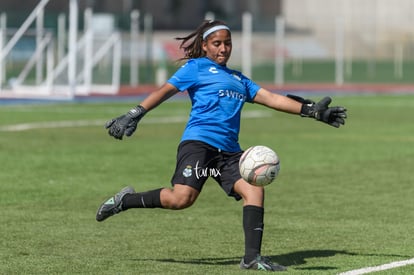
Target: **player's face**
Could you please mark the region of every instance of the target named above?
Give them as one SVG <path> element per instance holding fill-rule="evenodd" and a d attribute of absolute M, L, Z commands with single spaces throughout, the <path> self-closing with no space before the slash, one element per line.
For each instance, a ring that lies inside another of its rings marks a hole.
<path fill-rule="evenodd" d="M 232 42 L 230 32 L 226 30 L 220 30 L 213 33 L 208 36 L 206 41 L 203 41 L 202 47 L 205 52 L 207 57 L 217 63 L 221 65 L 225 65 L 230 57 L 232 49 Z"/>

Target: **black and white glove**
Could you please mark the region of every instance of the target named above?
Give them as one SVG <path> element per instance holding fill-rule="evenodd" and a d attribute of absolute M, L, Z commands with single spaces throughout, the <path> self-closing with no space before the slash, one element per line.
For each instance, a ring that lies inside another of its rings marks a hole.
<path fill-rule="evenodd" d="M 138 105 L 127 113 L 111 120 L 106 123 L 105 128 L 108 129 L 108 134 L 113 137 L 117 139 L 122 140 L 124 133 L 126 136 L 130 136 L 136 131 L 137 125 L 140 120 L 146 113 L 146 109 L 140 105 Z"/>
<path fill-rule="evenodd" d="M 332 100 L 330 97 L 324 97 L 323 99 L 316 103 L 311 100 L 302 98 L 298 96 L 292 95 L 286 95 L 290 98 L 302 103 L 301 114 L 299 114 L 303 117 L 310 117 L 314 118 L 319 121 L 326 123 L 334 127 L 339 128 L 340 126 L 345 124 L 345 118 L 347 118 L 346 108 L 340 106 L 328 107 Z"/>

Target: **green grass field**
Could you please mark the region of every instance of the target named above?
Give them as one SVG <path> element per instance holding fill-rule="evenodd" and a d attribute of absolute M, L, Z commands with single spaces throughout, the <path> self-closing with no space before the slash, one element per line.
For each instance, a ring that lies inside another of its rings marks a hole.
<path fill-rule="evenodd" d="M 133 137 L 118 141 L 108 136 L 102 125 L 108 119 L 123 113 L 137 102 L 122 102 L 0 106 L 0 203 L 1 207 L 0 274 L 255 274 L 250 271 L 240 271 L 238 265 L 243 253 L 243 236 L 241 224 L 241 203 L 227 197 L 213 181 L 209 180 L 194 207 L 179 211 L 156 209 L 130 210 L 100 223 L 95 221 L 96 211 L 101 202 L 127 185 L 132 185 L 138 191 L 170 186 L 169 181 L 175 166 L 175 154 L 189 106 L 188 102 L 171 100 L 148 114 Z M 333 103 L 347 106 L 349 115 L 346 126 L 339 129 L 308 119 L 276 112 L 254 105 L 246 105 L 240 140 L 242 147 L 259 144 L 268 145 L 277 151 L 281 159 L 281 171 L 277 181 L 266 187 L 265 230 L 262 253 L 276 262 L 288 266 L 288 274 L 330 274 L 414 258 L 414 178 L 410 173 L 414 166 L 414 125 L 412 118 L 414 95 L 384 95 L 344 96 L 336 95 Z M 414 265 L 409 265 L 375 274 L 414 274 Z M 82 122 L 91 126 L 50 127 L 43 122 Z M 24 124 L 34 128 L 15 132 L 11 126 Z M 168 118 L 177 118 L 177 122 L 168 122 Z"/>

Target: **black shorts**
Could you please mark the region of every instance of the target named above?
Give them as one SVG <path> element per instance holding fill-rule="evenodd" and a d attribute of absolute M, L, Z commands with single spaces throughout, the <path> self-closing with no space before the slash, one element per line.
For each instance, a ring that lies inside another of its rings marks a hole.
<path fill-rule="evenodd" d="M 228 196 L 232 196 L 237 200 L 241 199 L 240 195 L 234 192 L 233 188 L 236 181 L 238 181 L 241 177 L 239 170 L 239 160 L 243 152 L 224 152 L 206 143 L 199 141 L 190 140 L 181 142 L 177 151 L 177 162 L 175 172 L 171 180 L 172 185 L 178 184 L 182 184 L 190 186 L 201 192 L 204 184 L 209 177 L 212 177 L 218 183 Z"/>

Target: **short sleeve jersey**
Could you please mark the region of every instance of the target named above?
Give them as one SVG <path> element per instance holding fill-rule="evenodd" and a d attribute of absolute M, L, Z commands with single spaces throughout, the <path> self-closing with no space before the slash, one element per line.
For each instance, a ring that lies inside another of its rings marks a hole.
<path fill-rule="evenodd" d="M 200 58 L 191 59 L 179 69 L 167 82 L 173 85 L 180 91 L 187 91 L 192 103 L 192 107 L 189 119 L 182 137 L 182 141 L 187 140 L 196 140 L 205 142 L 221 150 L 231 152 L 237 152 L 241 150 L 238 140 L 240 125 L 241 111 L 245 102 L 251 103 L 260 87 L 248 78 L 239 72 L 218 64 L 205 57 Z"/>

